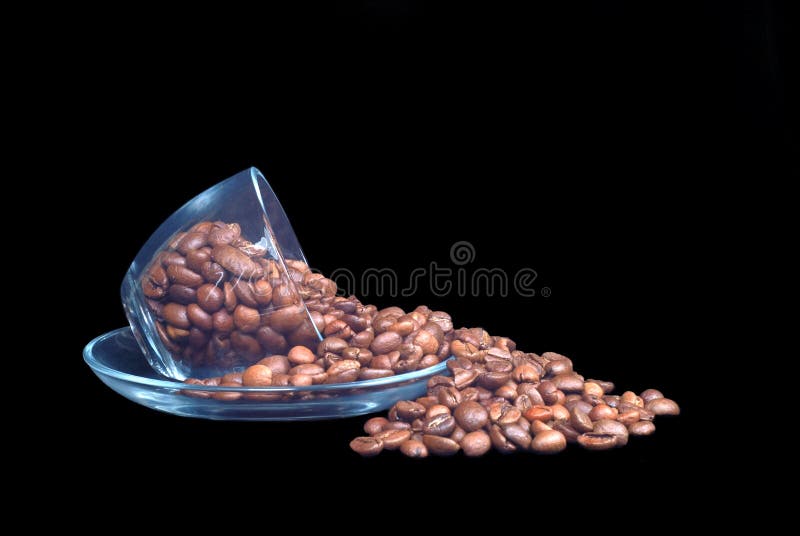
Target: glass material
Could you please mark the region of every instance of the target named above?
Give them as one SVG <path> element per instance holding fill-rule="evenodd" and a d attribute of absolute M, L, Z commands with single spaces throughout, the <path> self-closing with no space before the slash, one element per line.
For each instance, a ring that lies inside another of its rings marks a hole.
<path fill-rule="evenodd" d="M 123 281 L 121 293 L 124 308 L 134 334 L 151 366 L 163 375 L 180 380 L 216 376 L 251 365 L 259 359 L 272 354 L 285 354 L 287 340 L 293 345 L 300 344 L 315 349 L 322 338 L 311 318 L 293 276 L 310 274 L 302 249 L 283 209 L 264 176 L 256 168 L 250 168 L 208 189 L 191 200 L 169 217 L 151 236 L 138 253 Z M 188 308 L 197 306 L 204 285 L 221 295 L 223 286 L 231 294 L 240 292 L 246 286 L 251 294 L 257 283 L 266 286 L 269 293 L 265 299 L 251 305 L 260 315 L 259 331 L 246 334 L 237 331 L 222 333 L 211 327 L 212 310 L 197 313 L 207 319 L 209 327 L 204 332 L 186 318 Z M 222 230 L 234 227 L 237 235 L 233 242 L 221 246 L 234 252 L 237 265 L 232 270 L 218 257 L 213 257 L 219 249 L 206 241 L 202 248 L 189 243 L 193 236 L 209 236 L 207 229 L 213 225 Z M 206 260 L 190 266 L 190 254 L 205 248 Z M 182 315 L 184 325 L 171 325 L 165 320 L 171 312 Z M 182 289 L 185 295 L 171 296 L 176 289 Z M 191 279 L 184 282 L 179 279 L 187 276 Z"/>
<path fill-rule="evenodd" d="M 130 329 L 126 327 L 105 334 L 91 341 L 84 349 L 84 359 L 98 377 L 113 390 L 132 401 L 150 408 L 177 415 L 219 420 L 247 420 L 251 421 L 332 419 L 365 414 L 390 408 L 398 400 L 412 400 L 426 393 L 427 382 L 433 375 L 449 375 L 446 362 L 424 369 L 385 378 L 348 383 L 299 387 L 216 387 L 188 384 L 163 378 L 149 366 Z"/>

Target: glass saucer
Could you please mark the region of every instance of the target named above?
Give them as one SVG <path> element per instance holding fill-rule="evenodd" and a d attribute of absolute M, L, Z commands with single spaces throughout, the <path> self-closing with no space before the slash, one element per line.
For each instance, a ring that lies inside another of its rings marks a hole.
<path fill-rule="evenodd" d="M 84 359 L 98 377 L 113 390 L 132 401 L 153 409 L 182 416 L 220 420 L 268 421 L 317 420 L 341 418 L 370 413 L 390 408 L 396 401 L 416 398 L 425 394 L 427 382 L 433 375 L 449 375 L 445 361 L 428 368 L 385 378 L 348 383 L 299 387 L 222 387 L 184 384 L 161 376 L 151 368 L 129 328 L 125 327 L 109 332 L 94 339 L 84 348 Z M 214 397 L 225 398 L 236 400 L 220 400 Z"/>

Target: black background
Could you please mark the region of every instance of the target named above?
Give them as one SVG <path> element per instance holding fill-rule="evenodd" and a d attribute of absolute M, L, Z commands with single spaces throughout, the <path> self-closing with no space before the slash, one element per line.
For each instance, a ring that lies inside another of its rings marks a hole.
<path fill-rule="evenodd" d="M 788 10 L 780 3 L 711 2 L 642 7 L 640 2 L 608 2 L 515 12 L 462 5 L 432 8 L 425 3 L 395 0 L 320 7 L 303 4 L 290 13 L 225 17 L 202 23 L 189 16 L 151 20 L 134 30 L 99 31 L 117 60 L 95 60 L 79 45 L 74 66 L 89 79 L 86 105 L 63 104 L 65 138 L 75 123 L 88 133 L 71 154 L 81 173 L 104 181 L 103 201 L 89 200 L 69 215 L 102 243 L 84 246 L 101 267 L 83 286 L 86 298 L 70 356 L 77 379 L 74 438 L 92 455 L 78 465 L 98 483 L 117 489 L 119 480 L 105 468 L 124 459 L 124 474 L 201 477 L 209 486 L 260 479 L 269 493 L 335 490 L 321 478 L 374 488 L 403 477 L 445 495 L 479 489 L 540 494 L 555 486 L 609 485 L 615 489 L 659 489 L 690 480 L 695 492 L 714 482 L 711 439 L 701 426 L 709 409 L 702 372 L 723 361 L 722 335 L 714 321 L 722 303 L 742 290 L 722 282 L 729 248 L 746 211 L 731 199 L 765 180 L 796 173 L 788 161 L 797 114 L 795 73 L 789 71 Z M 316 423 L 242 423 L 195 421 L 157 413 L 122 399 L 100 383 L 79 358 L 81 347 L 94 336 L 126 324 L 119 302 L 119 282 L 139 247 L 162 220 L 196 193 L 253 164 L 266 174 L 288 213 L 311 264 L 323 271 L 389 266 L 404 274 L 433 260 L 446 264 L 452 243 L 467 239 L 478 253 L 473 266 L 535 269 L 551 297 L 435 297 L 424 289 L 411 299 L 368 296 L 367 302 L 411 308 L 422 303 L 451 312 L 457 325 L 479 326 L 514 339 L 523 350 L 564 352 L 585 376 L 614 380 L 621 390 L 657 387 L 682 405 L 681 417 L 657 419 L 657 433 L 611 453 L 586 453 L 575 447 L 555 458 L 524 455 L 410 461 L 394 453 L 363 461 L 347 449 L 366 418 Z M 690 506 L 690 497 L 673 497 L 671 507 Z M 111 104 L 91 104 L 93 94 Z M 285 468 L 298 479 L 278 477 Z"/>

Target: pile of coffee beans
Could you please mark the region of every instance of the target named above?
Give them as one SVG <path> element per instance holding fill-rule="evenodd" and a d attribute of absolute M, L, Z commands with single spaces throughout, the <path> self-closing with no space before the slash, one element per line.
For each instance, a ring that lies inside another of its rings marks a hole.
<path fill-rule="evenodd" d="M 639 395 L 630 391 L 614 396 L 614 383 L 584 378 L 575 372 L 570 358 L 549 351 L 540 355 L 519 351 L 511 339 L 491 336 L 481 328 L 454 330 L 450 348 L 455 357 L 446 364 L 452 376 L 433 376 L 428 383 L 427 395 L 416 400 L 396 402 L 387 416 L 370 418 L 363 427 L 368 436 L 355 438 L 350 444 L 351 449 L 363 456 L 374 456 L 384 450 L 397 450 L 412 458 L 453 455 L 460 451 L 469 457 L 481 456 L 493 449 L 500 452 L 531 451 L 543 454 L 553 454 L 564 450 L 568 443 L 575 443 L 589 450 L 605 450 L 626 445 L 630 436 L 650 435 L 655 431 L 654 418 L 660 415 L 679 415 L 679 406 L 656 389 L 648 389 Z"/>
<path fill-rule="evenodd" d="M 363 305 L 357 298 L 336 296 L 337 288 L 333 281 L 313 271 L 302 261 L 286 260 L 285 269 L 261 246 L 244 239 L 238 223 L 202 222 L 175 237 L 168 248 L 158 254 L 141 280 L 141 288 L 154 319 L 159 337 L 176 362 L 185 364 L 190 371 L 245 371 L 188 382 L 209 385 L 302 385 L 345 382 L 381 378 L 432 366 L 449 356 L 453 327 L 449 314 L 420 307 L 408 314 L 394 306 L 379 311 L 374 305 Z M 310 313 L 300 305 L 303 299 Z M 325 338 L 320 343 L 317 331 Z"/>

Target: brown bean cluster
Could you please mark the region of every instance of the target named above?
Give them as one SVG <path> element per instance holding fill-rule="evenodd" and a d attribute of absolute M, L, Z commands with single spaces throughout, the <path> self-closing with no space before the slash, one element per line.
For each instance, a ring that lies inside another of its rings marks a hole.
<path fill-rule="evenodd" d="M 452 376 L 433 376 L 428 383 L 427 395 L 416 400 L 396 402 L 387 416 L 370 418 L 363 427 L 368 436 L 355 438 L 350 444 L 351 449 L 363 456 L 373 456 L 384 450 L 399 450 L 408 457 L 421 458 L 431 455 L 448 456 L 462 450 L 467 457 L 481 456 L 494 449 L 502 453 L 526 451 L 548 454 L 564 451 L 568 443 L 576 443 L 589 450 L 603 450 L 624 446 L 631 435 L 650 435 L 655 431 L 654 418 L 659 415 L 677 415 L 680 411 L 678 405 L 657 390 L 649 389 L 639 394 L 629 391 L 613 396 L 614 383 L 584 378 L 573 370 L 573 363 L 569 358 L 551 351 L 540 355 L 518 351 L 514 342 L 505 337 L 492 337 L 481 328 L 455 330 L 450 347 L 455 357 L 447 363 Z"/>
<path fill-rule="evenodd" d="M 232 373 L 202 380 L 190 379 L 186 382 L 208 385 L 282 386 L 348 382 L 386 377 L 435 365 L 450 355 L 453 326 L 449 315 L 422 306 L 409 313 L 393 306 L 379 311 L 374 305 L 364 305 L 357 298 L 336 296 L 336 286 L 333 281 L 311 271 L 303 261 L 286 260 L 286 271 L 263 248 L 243 238 L 238 223 L 202 222 L 176 237 L 167 249 L 158 255 L 140 282 L 161 340 L 176 360 L 201 370 L 205 367 L 227 370 L 245 369 L 243 373 Z M 220 393 L 219 398 L 227 400 L 237 398 L 236 393 Z M 320 343 L 316 329 L 325 337 Z M 311 313 L 304 311 L 300 297 Z"/>

